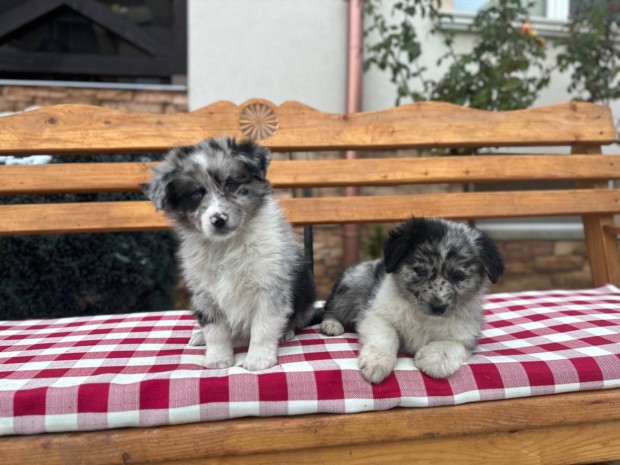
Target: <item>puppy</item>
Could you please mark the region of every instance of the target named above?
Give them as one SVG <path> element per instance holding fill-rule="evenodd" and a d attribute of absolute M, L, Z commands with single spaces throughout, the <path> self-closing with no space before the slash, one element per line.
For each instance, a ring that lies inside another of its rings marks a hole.
<path fill-rule="evenodd" d="M 191 338 L 190 345 L 206 345 L 206 368 L 226 368 L 234 365 L 233 340 L 249 341 L 249 349 L 242 367 L 251 371 L 264 370 L 277 364 L 277 345 L 281 337 L 292 338 L 295 331 L 307 325 L 314 315 L 315 288 L 310 270 L 305 266 L 303 252 L 292 229 L 272 195 L 272 186 L 265 177 L 271 156 L 269 150 L 250 141 L 239 142 L 230 137 L 205 140 L 198 145 L 174 148 L 153 170 L 151 183 L 144 188 L 157 210 L 163 210 L 170 219 L 180 240 L 179 258 L 184 277 L 192 295 L 193 310 L 202 330 Z"/>
<path fill-rule="evenodd" d="M 418 369 L 434 378 L 445 378 L 455 373 L 472 354 L 482 329 L 484 293 L 487 281 L 496 282 L 504 271 L 503 260 L 494 243 L 485 233 L 463 224 L 437 219 L 413 218 L 392 231 L 384 245 L 384 258 L 359 264 L 348 269 L 334 287 L 326 304 L 321 326 L 322 333 L 329 335 L 342 335 L 345 327 L 357 329 L 362 347 L 358 359 L 360 368 L 365 379 L 373 383 L 380 383 L 394 370 L 399 349 L 415 355 L 414 361 Z"/>

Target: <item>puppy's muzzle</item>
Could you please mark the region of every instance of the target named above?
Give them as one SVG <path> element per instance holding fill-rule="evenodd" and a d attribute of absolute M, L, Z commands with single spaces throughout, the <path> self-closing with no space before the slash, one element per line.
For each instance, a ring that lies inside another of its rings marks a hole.
<path fill-rule="evenodd" d="M 429 305 L 430 308 L 433 315 L 443 315 L 447 309 L 448 308 L 448 304 L 440 301 L 431 301 Z"/>
<path fill-rule="evenodd" d="M 215 213 L 210 219 L 211 224 L 216 228 L 220 229 L 226 225 L 228 218 L 227 214 L 221 213 Z"/>

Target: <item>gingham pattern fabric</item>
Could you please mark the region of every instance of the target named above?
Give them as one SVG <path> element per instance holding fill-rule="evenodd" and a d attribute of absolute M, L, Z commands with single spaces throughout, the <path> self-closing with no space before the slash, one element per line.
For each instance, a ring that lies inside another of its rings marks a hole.
<path fill-rule="evenodd" d="M 401 355 L 394 373 L 379 386 L 364 382 L 356 365 L 359 343 L 354 333 L 332 338 L 320 336 L 316 327 L 306 329 L 289 342 L 280 344 L 278 366 L 255 374 L 239 367 L 218 370 L 202 368 L 204 349 L 187 345 L 191 332 L 198 327 L 189 312 L 174 311 L 123 315 L 9 322 L 0 322 L 0 431 L 1 435 L 103 429 L 132 426 L 155 426 L 251 416 L 293 415 L 320 412 L 355 412 L 403 407 L 423 407 L 583 390 L 620 387 L 620 289 L 610 286 L 592 290 L 512 293 L 488 296 L 486 307 L 486 324 L 477 353 L 452 378 L 437 381 L 419 373 L 409 356 Z M 236 349 L 237 364 L 245 358 L 245 348 Z"/>

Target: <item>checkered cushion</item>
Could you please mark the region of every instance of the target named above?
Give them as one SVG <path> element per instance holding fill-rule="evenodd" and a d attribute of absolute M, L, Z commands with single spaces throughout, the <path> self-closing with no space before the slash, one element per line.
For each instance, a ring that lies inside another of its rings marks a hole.
<path fill-rule="evenodd" d="M 477 354 L 450 379 L 437 381 L 419 373 L 409 356 L 400 356 L 395 373 L 379 385 L 371 385 L 362 380 L 356 361 L 359 345 L 355 333 L 331 338 L 321 336 L 315 327 L 306 329 L 289 342 L 281 343 L 278 366 L 256 374 L 237 367 L 224 370 L 207 370 L 202 367 L 204 349 L 188 346 L 189 335 L 198 327 L 189 312 L 177 311 L 123 315 L 9 322 L 0 322 L 0 435 L 103 429 L 130 426 L 154 426 L 250 416 L 293 415 L 320 412 L 355 412 L 403 407 L 420 407 L 575 391 L 620 387 L 620 289 L 608 286 L 593 290 L 535 292 L 489 295 L 486 306 L 487 321 Z M 245 348 L 236 350 L 237 363 L 245 357 Z"/>

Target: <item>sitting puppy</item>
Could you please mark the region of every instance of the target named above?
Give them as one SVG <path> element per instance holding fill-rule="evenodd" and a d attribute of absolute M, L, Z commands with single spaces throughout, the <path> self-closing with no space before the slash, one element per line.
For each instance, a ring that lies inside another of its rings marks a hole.
<path fill-rule="evenodd" d="M 338 335 L 344 333 L 344 327 L 357 328 L 362 346 L 358 360 L 363 376 L 372 383 L 380 383 L 394 370 L 399 349 L 414 354 L 416 367 L 433 378 L 445 378 L 455 373 L 476 347 L 483 323 L 484 290 L 487 278 L 494 284 L 503 272 L 503 260 L 494 243 L 485 233 L 463 224 L 437 219 L 423 219 L 413 218 L 392 231 L 384 245 L 384 258 L 359 264 L 348 269 L 334 287 L 326 304 L 321 329 L 326 335 Z"/>
<path fill-rule="evenodd" d="M 315 290 L 310 270 L 304 264 L 303 252 L 290 225 L 272 196 L 272 188 L 265 176 L 271 155 L 268 150 L 249 141 L 238 142 L 231 136 L 206 140 L 195 146 L 179 147 L 170 151 L 162 162 L 153 169 L 151 183 L 144 189 L 157 209 L 163 210 L 170 219 L 180 240 L 179 258 L 186 282 L 192 294 L 193 310 L 202 329 L 191 338 L 190 345 L 206 345 L 206 368 L 225 368 L 233 365 L 233 339 L 249 340 L 249 350 L 242 367 L 253 372 L 277 365 L 277 347 L 281 337 L 292 338 L 295 331 L 307 325 L 314 315 Z"/>

